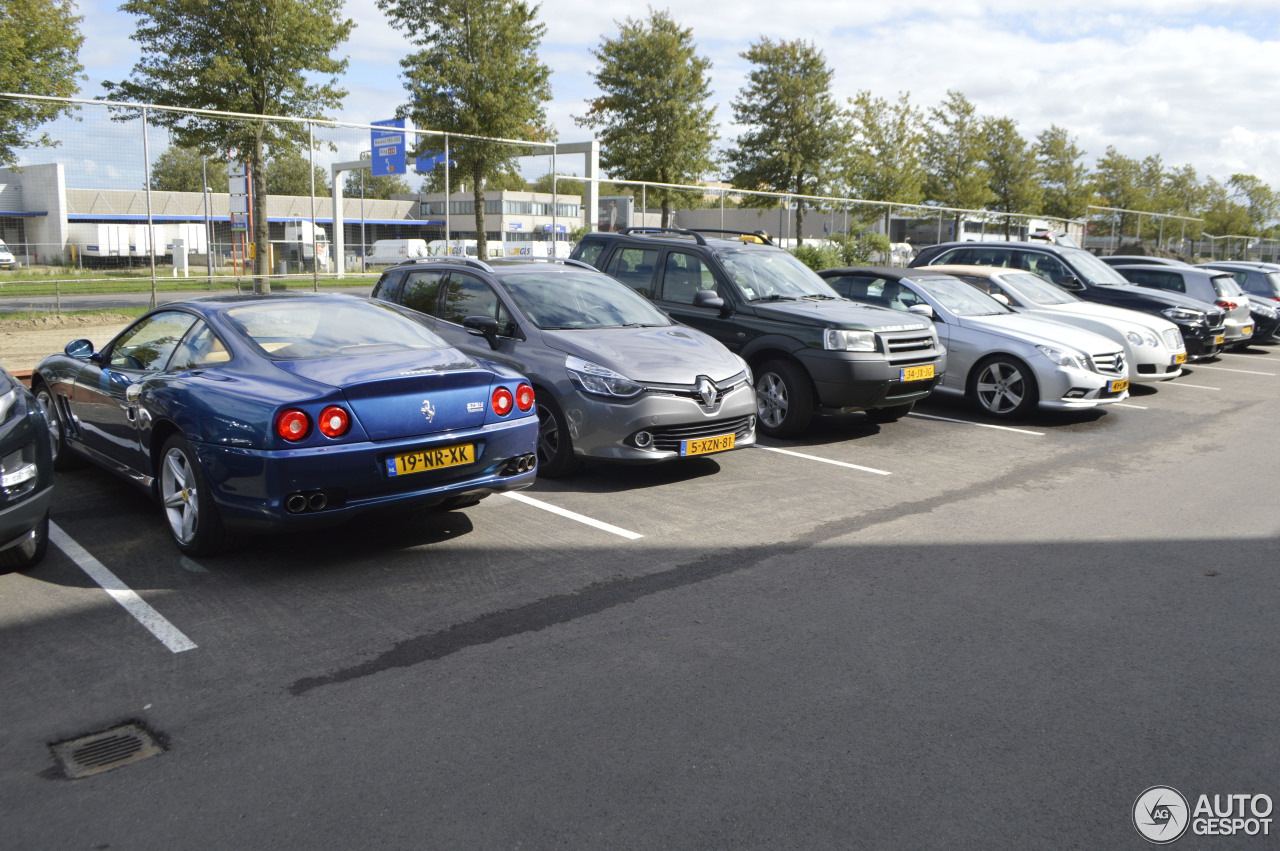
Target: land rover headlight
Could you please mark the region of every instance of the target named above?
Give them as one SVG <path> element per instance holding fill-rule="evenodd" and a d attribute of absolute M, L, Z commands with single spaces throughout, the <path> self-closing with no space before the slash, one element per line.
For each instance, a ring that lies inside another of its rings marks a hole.
<path fill-rule="evenodd" d="M 872 352 L 876 350 L 875 336 L 873 332 L 838 329 L 826 329 L 824 336 L 824 349 L 832 351 L 845 351 Z"/>
<path fill-rule="evenodd" d="M 1075 367 L 1085 370 L 1090 369 L 1085 355 L 1075 350 L 1042 345 L 1035 347 L 1052 362 L 1058 365 Z"/>

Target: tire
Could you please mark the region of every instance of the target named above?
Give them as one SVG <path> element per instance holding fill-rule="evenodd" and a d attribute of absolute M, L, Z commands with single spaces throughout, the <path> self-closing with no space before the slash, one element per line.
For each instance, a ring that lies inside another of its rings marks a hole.
<path fill-rule="evenodd" d="M 555 401 L 545 391 L 537 390 L 535 394 L 539 427 L 537 446 L 538 466 L 538 475 L 547 478 L 556 478 L 571 474 L 580 467 L 580 462 L 575 456 L 566 418 Z"/>
<path fill-rule="evenodd" d="M 170 532 L 179 550 L 189 556 L 209 556 L 221 551 L 227 543 L 227 537 L 205 476 L 197 458 L 185 438 L 180 435 L 173 435 L 165 443 L 160 454 L 160 470 L 156 480 L 160 502 Z"/>
<path fill-rule="evenodd" d="M 982 412 L 1000 418 L 1011 418 L 1023 416 L 1034 410 L 1038 403 L 1038 389 L 1033 373 L 1023 362 L 1008 356 L 994 356 L 981 361 L 970 375 L 970 391 L 972 400 Z"/>
<path fill-rule="evenodd" d="M 65 438 L 65 429 L 57 406 L 47 385 L 40 383 L 36 387 L 35 397 L 45 416 L 50 434 L 54 470 L 59 471 L 71 470 L 82 465 L 83 459 L 68 447 Z"/>
<path fill-rule="evenodd" d="M 0 573 L 23 570 L 34 566 L 42 560 L 47 550 L 48 540 L 49 519 L 47 512 L 38 524 L 34 526 L 19 544 L 0 552 Z"/>
<path fill-rule="evenodd" d="M 814 411 L 814 391 L 809 376 L 798 366 L 786 360 L 773 360 L 765 363 L 757 374 L 756 379 L 758 424 L 760 431 L 767 436 L 778 438 L 792 436 L 804 430 L 811 421 Z"/>
<path fill-rule="evenodd" d="M 870 422 L 878 424 L 883 424 L 895 422 L 910 413 L 914 406 L 914 402 L 907 404 L 867 410 L 865 413 Z"/>

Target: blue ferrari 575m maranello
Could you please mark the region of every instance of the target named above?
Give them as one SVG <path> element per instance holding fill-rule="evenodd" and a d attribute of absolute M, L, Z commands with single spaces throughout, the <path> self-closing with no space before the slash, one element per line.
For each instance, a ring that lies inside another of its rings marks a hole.
<path fill-rule="evenodd" d="M 209 555 L 223 548 L 229 532 L 303 529 L 347 519 L 365 511 L 400 506 L 463 508 L 492 493 L 529 487 L 535 476 L 538 426 L 533 390 L 521 375 L 499 364 L 466 356 L 395 306 L 353 295 L 224 296 L 170 303 L 150 311 L 97 352 L 88 340 L 73 341 L 63 353 L 45 358 L 33 373 L 32 388 L 49 421 L 57 469 L 88 459 L 147 488 L 159 499 L 178 549 L 190 555 Z"/>

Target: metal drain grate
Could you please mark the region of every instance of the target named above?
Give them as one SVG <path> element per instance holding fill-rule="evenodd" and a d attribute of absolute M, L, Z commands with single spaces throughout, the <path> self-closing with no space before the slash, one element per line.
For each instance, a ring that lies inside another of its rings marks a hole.
<path fill-rule="evenodd" d="M 107 771 L 163 753 L 164 748 L 153 734 L 137 723 L 127 723 L 110 729 L 71 740 L 50 745 L 51 750 L 62 766 L 67 777 L 75 779 L 89 776 Z"/>

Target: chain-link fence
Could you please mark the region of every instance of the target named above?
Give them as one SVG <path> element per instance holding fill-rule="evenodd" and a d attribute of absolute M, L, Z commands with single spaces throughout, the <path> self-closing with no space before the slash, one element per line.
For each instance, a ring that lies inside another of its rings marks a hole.
<path fill-rule="evenodd" d="M 148 292 L 147 302 L 173 292 L 337 287 L 367 291 L 379 267 L 428 253 L 476 254 L 479 225 L 493 254 L 568 254 L 567 237 L 582 221 L 581 200 L 559 194 L 552 179 L 549 193 L 529 191 L 524 177 L 512 167 L 485 188 L 504 190 L 498 200 L 476 191 L 468 169 L 474 161 L 519 162 L 524 171 L 550 177 L 558 170 L 554 146 L 413 130 L 393 121 L 372 125 L 249 116 L 108 102 L 75 101 L 75 113 L 46 127 L 59 146 L 19 152 L 21 166 L 0 170 L 0 311 L 66 311 L 84 303 L 100 309 L 109 293 Z"/>

